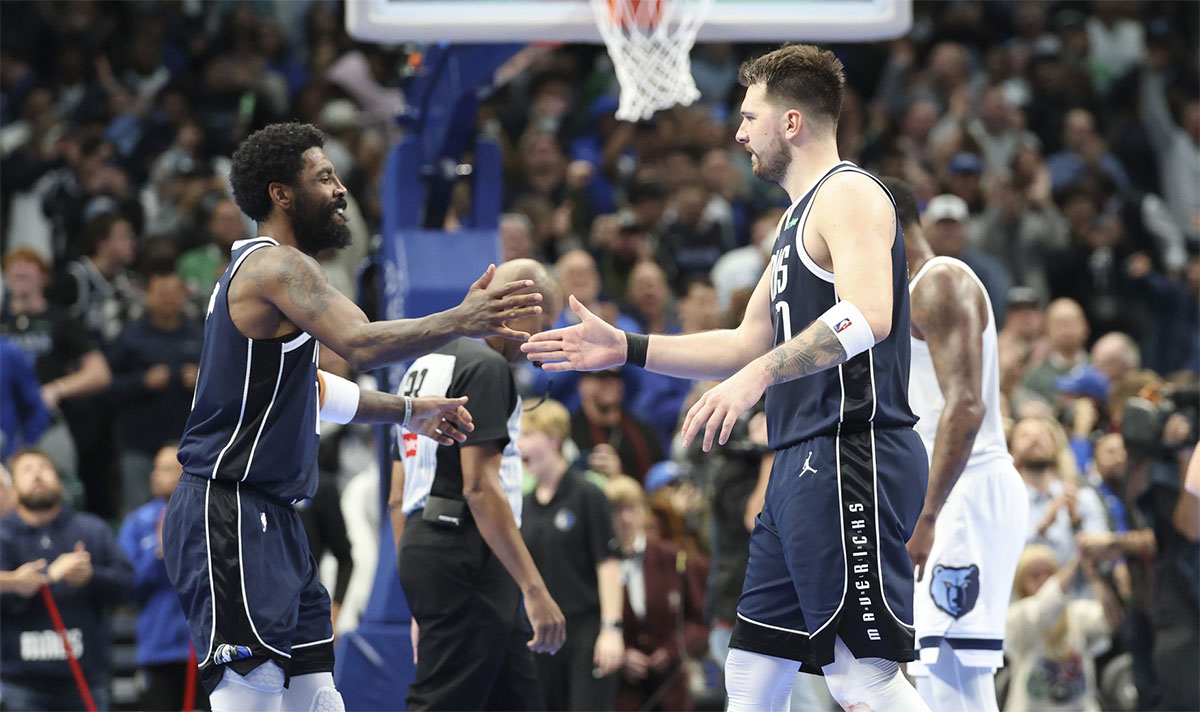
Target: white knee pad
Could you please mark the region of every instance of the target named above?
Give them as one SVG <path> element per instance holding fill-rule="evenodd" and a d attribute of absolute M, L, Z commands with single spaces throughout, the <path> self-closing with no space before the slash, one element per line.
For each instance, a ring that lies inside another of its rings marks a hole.
<path fill-rule="evenodd" d="M 845 710 L 852 712 L 890 712 L 894 710 L 929 712 L 929 708 L 901 673 L 897 662 L 875 657 L 856 659 L 839 636 L 835 639 L 834 662 L 823 668 L 827 686 L 835 699 Z"/>
<path fill-rule="evenodd" d="M 783 712 L 788 711 L 792 685 L 800 664 L 796 661 L 738 649 L 731 649 L 726 661 L 725 673 L 729 712 Z"/>
<path fill-rule="evenodd" d="M 291 677 L 287 690 L 283 694 L 283 712 L 345 712 L 344 703 L 334 684 L 332 672 L 319 672 Z"/>
<path fill-rule="evenodd" d="M 210 696 L 210 702 L 213 712 L 241 712 L 245 710 L 261 710 L 265 712 L 280 712 L 284 679 L 284 671 L 275 662 L 265 662 L 243 676 L 231 669 L 225 669 L 221 680 Z"/>

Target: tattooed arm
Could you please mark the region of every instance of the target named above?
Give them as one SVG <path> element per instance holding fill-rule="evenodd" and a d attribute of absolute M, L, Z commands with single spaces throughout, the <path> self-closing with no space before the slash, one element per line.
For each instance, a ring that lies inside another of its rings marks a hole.
<path fill-rule="evenodd" d="M 831 368 L 847 360 L 845 351 L 832 329 L 822 321 L 815 320 L 798 335 L 759 358 L 757 364 L 767 376 L 767 385 L 776 385 Z"/>
<path fill-rule="evenodd" d="M 336 352 L 358 370 L 367 370 L 416 357 L 434 350 L 460 336 L 483 336 L 495 334 L 517 339 L 523 335 L 506 328 L 505 321 L 538 313 L 541 295 L 536 293 L 516 293 L 531 286 L 532 282 L 524 280 L 488 289 L 495 270 L 492 266 L 469 290 L 462 303 L 448 310 L 419 318 L 371 322 L 357 305 L 330 285 L 322 268 L 315 259 L 290 246 L 259 249 L 242 269 L 248 270 L 244 285 L 231 286 L 230 303 L 232 312 L 235 295 L 238 299 L 257 298 L 270 305 L 293 324 Z"/>

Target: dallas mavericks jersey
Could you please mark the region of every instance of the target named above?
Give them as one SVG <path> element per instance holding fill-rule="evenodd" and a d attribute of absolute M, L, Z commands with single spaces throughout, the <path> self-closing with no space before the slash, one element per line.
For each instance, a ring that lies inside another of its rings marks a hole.
<path fill-rule="evenodd" d="M 959 260 L 948 257 L 934 257 L 925 263 L 911 281 L 909 288 L 911 292 L 930 268 L 940 264 L 952 265 L 966 272 L 978 287 L 986 302 L 988 319 L 982 337 L 982 398 L 986 410 L 983 421 L 975 439 L 965 470 L 995 462 L 1011 463 L 1002 422 L 998 376 L 997 335 L 991 302 L 982 283 L 969 266 Z M 944 397 L 938 382 L 929 348 L 926 341 L 910 337 L 912 351 L 911 371 L 909 387 L 909 404 L 920 419 L 915 429 L 921 437 L 928 452 L 932 456 L 935 435 L 945 402 Z"/>
<path fill-rule="evenodd" d="M 406 372 L 398 390 L 398 395 L 457 397 L 466 395 L 475 427 L 462 445 L 504 440 L 500 469 L 500 482 L 519 528 L 521 522 L 523 467 L 518 447 L 522 407 L 508 363 L 502 356 L 481 342 L 461 337 L 435 352 L 417 359 Z M 460 445 L 440 446 L 433 440 L 396 427 L 397 456 L 403 459 L 405 477 L 402 510 L 406 516 L 425 507 L 436 477 L 451 497 L 461 498 L 462 480 Z"/>
<path fill-rule="evenodd" d="M 227 296 L 230 282 L 245 259 L 255 250 L 279 244 L 269 237 L 234 242 L 230 265 L 221 276 L 210 299 L 205 322 L 204 339 L 194 400 L 177 455 L 186 473 L 197 477 L 246 483 L 275 498 L 288 502 L 314 496 L 317 488 L 318 404 L 317 378 L 318 342 L 304 331 L 273 339 L 250 339 L 241 334 L 230 318 Z"/>
<path fill-rule="evenodd" d="M 874 425 L 881 427 L 910 427 L 917 421 L 907 403 L 909 364 L 909 311 L 906 258 L 901 228 L 898 219 L 891 251 L 893 304 L 891 333 L 885 340 L 837 367 L 767 388 L 766 403 L 769 444 L 777 450 L 818 435 L 832 435 L 840 430 L 859 431 Z M 769 282 L 775 347 L 791 339 L 840 300 L 834 284 L 834 274 L 821 268 L 808 254 L 803 244 L 804 228 L 815 197 L 826 179 L 839 172 L 857 172 L 874 180 L 890 196 L 885 187 L 875 177 L 846 161 L 831 167 L 811 189 L 797 199 L 779 221 L 770 262 Z M 854 269 L 853 263 L 840 268 Z"/>

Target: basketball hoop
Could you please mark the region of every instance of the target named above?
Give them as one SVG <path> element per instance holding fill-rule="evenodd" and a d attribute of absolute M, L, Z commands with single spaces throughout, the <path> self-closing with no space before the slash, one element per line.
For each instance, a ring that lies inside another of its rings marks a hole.
<path fill-rule="evenodd" d="M 616 117 L 627 122 L 650 119 L 656 111 L 678 104 L 691 105 L 700 95 L 690 71 L 690 53 L 699 30 L 713 4 L 713 0 L 590 0 L 597 24 L 613 63 L 620 86 L 620 99 Z"/>

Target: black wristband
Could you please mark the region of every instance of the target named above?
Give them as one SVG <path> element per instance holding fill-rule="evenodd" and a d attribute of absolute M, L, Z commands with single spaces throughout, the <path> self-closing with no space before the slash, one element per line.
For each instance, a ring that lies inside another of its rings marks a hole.
<path fill-rule="evenodd" d="M 647 358 L 649 339 L 648 335 L 634 333 L 626 331 L 625 334 L 627 341 L 627 353 L 626 364 L 645 368 Z"/>

